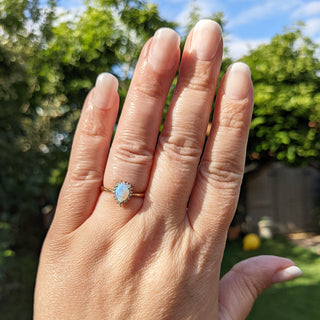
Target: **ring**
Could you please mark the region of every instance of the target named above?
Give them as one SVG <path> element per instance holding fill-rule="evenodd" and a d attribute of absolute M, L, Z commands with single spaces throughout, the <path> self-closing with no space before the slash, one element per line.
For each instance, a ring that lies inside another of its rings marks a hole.
<path fill-rule="evenodd" d="M 113 193 L 115 199 L 117 203 L 121 206 L 128 201 L 129 201 L 132 196 L 140 197 L 144 197 L 146 193 L 134 193 L 133 190 L 132 186 L 127 182 L 123 181 L 119 181 L 114 185 L 113 189 L 108 188 L 102 185 L 100 188 L 101 191 L 105 191 L 108 192 Z"/>

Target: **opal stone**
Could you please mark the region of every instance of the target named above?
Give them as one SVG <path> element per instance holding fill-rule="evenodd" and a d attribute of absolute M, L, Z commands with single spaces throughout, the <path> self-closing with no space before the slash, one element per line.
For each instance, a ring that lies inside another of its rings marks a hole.
<path fill-rule="evenodd" d="M 115 190 L 115 196 L 118 202 L 121 203 L 125 202 L 128 198 L 130 194 L 129 186 L 121 183 L 121 184 L 118 185 Z"/>

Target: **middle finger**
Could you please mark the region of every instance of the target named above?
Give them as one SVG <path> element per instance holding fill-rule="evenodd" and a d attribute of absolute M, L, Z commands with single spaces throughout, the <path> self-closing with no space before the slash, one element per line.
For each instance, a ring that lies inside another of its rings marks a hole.
<path fill-rule="evenodd" d="M 200 157 L 202 152 L 206 130 L 210 114 L 221 63 L 222 47 L 221 28 L 217 23 L 211 20 L 200 20 L 190 33 L 187 40 L 182 58 L 178 81 L 170 107 L 167 114 L 163 130 L 160 136 L 155 156 L 153 171 L 145 204 L 151 203 L 164 210 L 158 210 L 157 214 L 166 214 L 166 220 L 172 220 L 178 223 L 185 218 L 185 210 L 194 182 Z"/>

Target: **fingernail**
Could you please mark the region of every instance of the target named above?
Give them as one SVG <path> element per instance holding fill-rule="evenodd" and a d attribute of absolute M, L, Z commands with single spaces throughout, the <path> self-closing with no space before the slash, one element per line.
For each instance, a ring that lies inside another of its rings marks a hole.
<path fill-rule="evenodd" d="M 180 38 L 178 34 L 174 30 L 167 28 L 162 28 L 157 30 L 152 40 L 152 42 L 148 57 L 150 63 L 154 69 L 163 71 L 164 70 L 168 70 L 173 67 L 175 60 L 176 55 L 179 48 L 180 42 Z"/>
<path fill-rule="evenodd" d="M 279 271 L 273 275 L 272 282 L 275 283 L 279 283 L 288 281 L 300 276 L 301 275 L 303 274 L 302 270 L 296 266 L 292 266 L 285 269 Z"/>
<path fill-rule="evenodd" d="M 103 109 L 107 109 L 112 107 L 114 95 L 117 93 L 118 87 L 118 80 L 114 76 L 109 73 L 101 73 L 97 78 L 94 92 L 93 103 L 96 107 Z"/>
<path fill-rule="evenodd" d="M 194 52 L 199 60 L 206 60 L 204 61 L 212 60 L 216 53 L 221 39 L 221 32 L 222 34 L 221 28 L 218 23 L 217 23 L 212 20 L 206 19 L 201 20 L 195 25 L 192 37 L 191 51 Z"/>
<path fill-rule="evenodd" d="M 250 68 L 244 63 L 239 62 L 231 65 L 227 72 L 227 78 L 225 90 L 225 94 L 230 98 L 240 100 L 244 99 L 248 97 L 249 90 L 251 82 L 251 75 Z"/>

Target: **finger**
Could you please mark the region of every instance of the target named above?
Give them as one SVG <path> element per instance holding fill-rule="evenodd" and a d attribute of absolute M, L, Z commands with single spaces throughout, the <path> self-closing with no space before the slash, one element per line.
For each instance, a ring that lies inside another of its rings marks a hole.
<path fill-rule="evenodd" d="M 212 20 L 203 20 L 198 22 L 193 31 L 189 34 L 183 54 L 177 85 L 174 94 L 157 147 L 152 178 L 150 184 L 149 194 L 146 200 L 160 208 L 165 208 L 165 210 L 159 210 L 157 214 L 165 214 L 167 219 L 178 223 L 185 218 L 185 211 L 194 181 L 204 142 L 206 129 L 208 123 L 221 63 L 222 50 L 221 27 Z M 172 211 L 177 214 L 172 216 Z"/>
<path fill-rule="evenodd" d="M 145 192 L 149 180 L 150 170 L 153 160 L 153 156 L 161 121 L 163 110 L 167 96 L 179 63 L 180 51 L 179 47 L 180 39 L 176 32 L 166 27 L 157 31 L 154 36 L 145 46 L 140 56 L 121 115 L 116 134 L 110 152 L 104 177 L 104 186 L 112 189 L 115 184 L 120 181 L 125 181 L 131 184 L 135 193 Z M 144 198 L 133 197 L 120 208 L 110 193 L 104 192 L 98 206 L 104 210 L 97 210 L 97 214 L 102 213 L 103 219 L 108 219 L 108 225 L 112 224 L 113 216 L 117 223 L 121 224 L 129 219 L 138 211 L 142 204 Z"/>
<path fill-rule="evenodd" d="M 258 256 L 243 261 L 237 264 L 220 280 L 219 291 L 219 319 L 246 319 L 246 318 L 259 294 L 274 283 L 286 282 L 300 276 L 302 272 L 291 260 L 274 256 Z"/>
<path fill-rule="evenodd" d="M 253 89 L 248 66 L 242 63 L 236 63 L 229 68 L 221 83 L 216 101 L 211 131 L 206 146 L 203 157 L 198 170 L 197 177 L 190 201 L 188 212 L 190 222 L 194 230 L 206 236 L 210 236 L 221 242 L 225 240 L 225 234 L 234 214 L 237 203 L 244 169 L 247 140 L 251 118 L 253 103 Z"/>
<path fill-rule="evenodd" d="M 68 232 L 72 231 L 82 224 L 92 213 L 99 195 L 103 177 L 108 150 L 118 110 L 119 98 L 117 93 L 118 83 L 117 79 L 110 74 L 105 73 L 100 75 L 97 79 L 96 87 L 90 93 L 86 99 L 74 138 L 68 170 L 59 198 L 56 216 L 55 217 L 55 225 L 59 225 L 63 232 Z"/>

